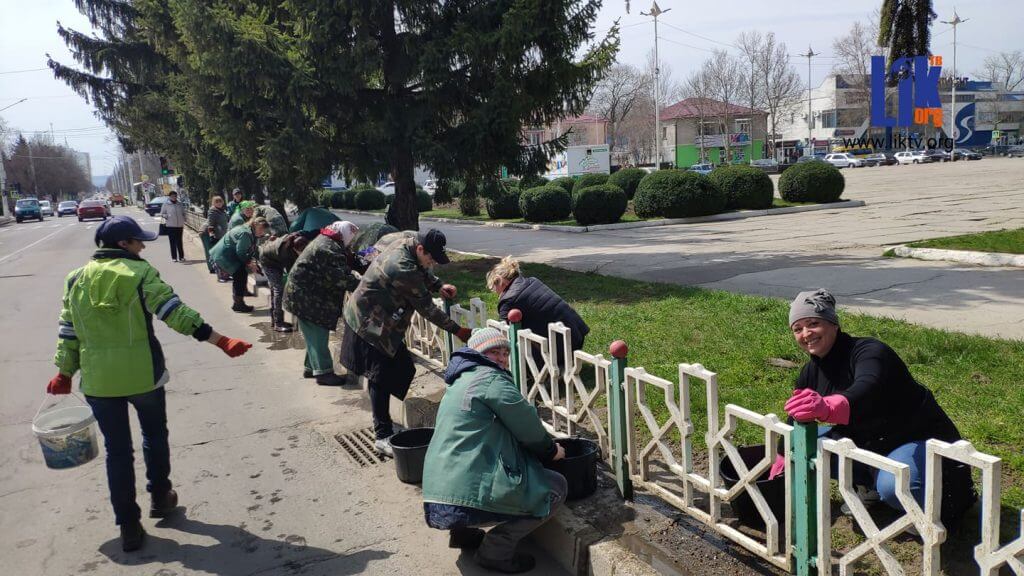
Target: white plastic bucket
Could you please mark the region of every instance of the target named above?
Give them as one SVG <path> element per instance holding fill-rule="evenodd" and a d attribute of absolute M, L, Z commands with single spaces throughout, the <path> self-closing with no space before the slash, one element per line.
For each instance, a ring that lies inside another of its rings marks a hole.
<path fill-rule="evenodd" d="M 46 465 L 52 469 L 62 469 L 75 467 L 91 461 L 98 455 L 97 429 L 95 417 L 88 405 L 61 407 L 55 405 L 46 410 L 38 412 L 32 423 L 33 432 L 41 447 Z"/>

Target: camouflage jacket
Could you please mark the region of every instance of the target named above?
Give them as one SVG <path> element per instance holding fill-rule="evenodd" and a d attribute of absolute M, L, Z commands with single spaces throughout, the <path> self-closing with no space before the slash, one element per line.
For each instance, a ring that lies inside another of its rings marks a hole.
<path fill-rule="evenodd" d="M 342 304 L 345 292 L 354 290 L 359 282 L 351 270 L 348 251 L 339 243 L 325 235 L 320 235 L 311 241 L 295 261 L 291 269 L 285 288 L 283 307 L 300 318 L 329 330 L 335 330 L 342 311 Z"/>
<path fill-rule="evenodd" d="M 441 280 L 420 266 L 415 253 L 416 233 L 406 231 L 386 235 L 375 245 L 380 252 L 373 261 L 356 289 L 345 304 L 344 317 L 347 324 L 361 337 L 377 349 L 392 357 L 400 347 L 414 311 L 418 312 L 429 321 L 451 333 L 457 332 L 461 327 L 434 304 L 431 292 L 437 292 L 442 285 Z"/>
<path fill-rule="evenodd" d="M 276 237 L 280 237 L 285 235 L 289 232 L 287 223 L 281 213 L 274 208 L 268 205 L 262 205 L 258 204 L 254 210 L 254 216 L 264 218 L 268 221 L 270 228 L 270 233 Z"/>

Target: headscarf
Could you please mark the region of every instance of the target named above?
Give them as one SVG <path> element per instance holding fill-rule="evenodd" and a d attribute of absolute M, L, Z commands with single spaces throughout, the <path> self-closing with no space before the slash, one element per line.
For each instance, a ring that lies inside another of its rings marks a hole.
<path fill-rule="evenodd" d="M 328 225 L 321 230 L 321 233 L 329 236 L 337 240 L 339 238 L 344 246 L 349 247 L 354 239 L 359 230 L 356 225 L 349 221 L 336 221 Z"/>
<path fill-rule="evenodd" d="M 239 202 L 238 207 L 239 210 L 254 209 L 256 206 L 256 202 L 249 200 L 246 200 Z"/>

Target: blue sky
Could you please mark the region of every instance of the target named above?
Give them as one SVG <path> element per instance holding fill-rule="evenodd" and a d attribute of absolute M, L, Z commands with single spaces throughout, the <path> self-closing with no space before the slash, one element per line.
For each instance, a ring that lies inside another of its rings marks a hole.
<path fill-rule="evenodd" d="M 29 131 L 48 131 L 52 122 L 55 139 L 92 154 L 93 174 L 109 174 L 118 150 L 117 143 L 92 113 L 92 108 L 60 81 L 55 80 L 49 70 L 15 73 L 8 72 L 45 68 L 46 52 L 66 63 L 72 59 L 56 33 L 56 21 L 85 32 L 89 23 L 75 10 L 73 0 L 39 0 L 29 3 L 17 0 L 0 0 L 0 109 L 25 97 L 29 99 L 0 113 L 10 129 Z M 825 56 L 815 60 L 812 70 L 813 82 L 817 85 L 830 69 L 832 40 L 845 33 L 855 20 L 866 20 L 881 0 L 853 0 L 810 3 L 731 0 L 712 2 L 665 0 L 658 2 L 662 10 L 672 9 L 662 16 L 659 28 L 661 61 L 672 69 L 674 79 L 681 80 L 716 48 L 725 48 L 744 30 L 774 31 L 779 40 L 786 42 L 792 55 L 805 51 L 809 45 Z M 958 68 L 961 73 L 977 70 L 986 55 L 1024 48 L 1020 27 L 1024 20 L 1024 0 L 960 0 L 954 4 L 961 17 L 971 20 L 958 28 Z M 639 13 L 650 9 L 650 0 L 632 0 L 629 14 L 625 14 L 625 0 L 606 0 L 595 25 L 598 30 L 607 30 L 617 18 L 622 26 L 620 61 L 641 66 L 653 45 L 653 25 Z M 952 59 L 952 36 L 944 24 L 933 25 L 933 52 Z M 952 17 L 954 2 L 935 0 L 935 7 L 941 21 Z M 797 58 L 796 69 L 806 77 L 806 62 Z"/>

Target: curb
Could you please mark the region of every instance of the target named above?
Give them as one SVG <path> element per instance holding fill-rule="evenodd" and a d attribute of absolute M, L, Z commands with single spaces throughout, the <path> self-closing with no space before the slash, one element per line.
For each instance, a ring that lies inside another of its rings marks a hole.
<path fill-rule="evenodd" d="M 960 250 L 955 250 L 924 248 L 914 248 L 903 245 L 890 248 L 896 256 L 931 261 L 947 261 L 993 267 L 1015 267 L 1024 268 L 1024 255 Z"/>
<path fill-rule="evenodd" d="M 849 200 L 832 203 L 758 210 L 744 210 L 700 217 L 665 219 L 586 226 L 570 226 L 465 220 L 452 218 L 421 217 L 420 221 L 454 224 L 533 230 L 543 230 L 567 233 L 583 233 L 600 231 L 658 227 L 672 225 L 730 221 L 750 218 L 835 209 L 863 207 L 867 203 L 861 200 Z M 370 216 L 378 216 L 382 213 L 343 209 L 330 209 L 334 213 L 352 214 Z"/>
<path fill-rule="evenodd" d="M 667 576 L 619 543 L 617 537 L 605 536 L 584 520 L 578 517 L 568 507 L 562 507 L 552 518 L 538 528 L 528 536 L 535 544 L 546 552 L 569 573 L 578 576 Z"/>
<path fill-rule="evenodd" d="M 0 227 L 2 227 L 10 224 L 16 221 L 14 220 L 16 219 L 9 217 L 0 217 Z"/>

